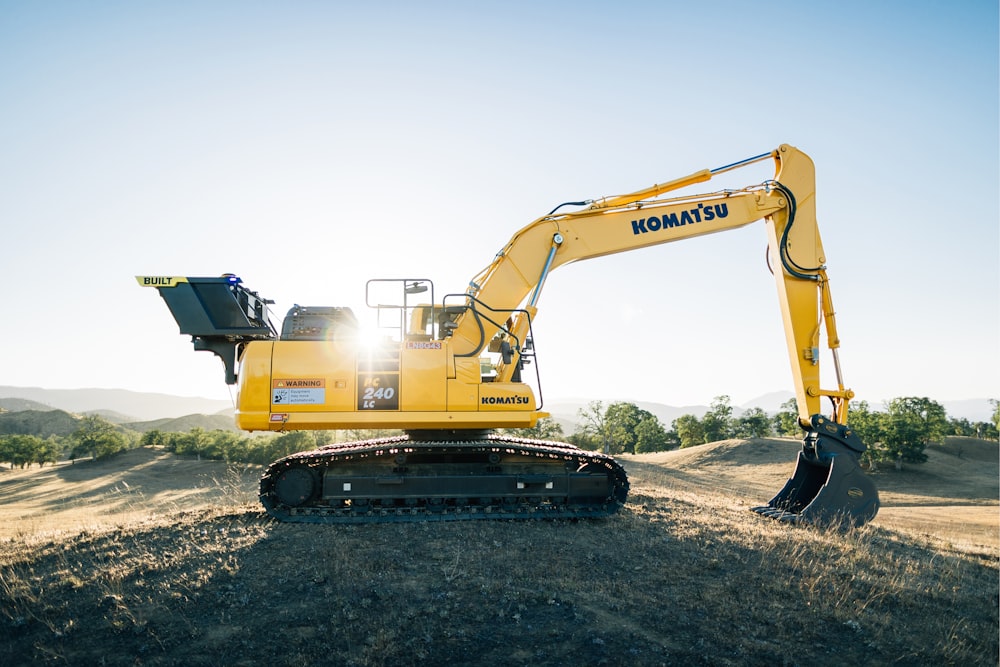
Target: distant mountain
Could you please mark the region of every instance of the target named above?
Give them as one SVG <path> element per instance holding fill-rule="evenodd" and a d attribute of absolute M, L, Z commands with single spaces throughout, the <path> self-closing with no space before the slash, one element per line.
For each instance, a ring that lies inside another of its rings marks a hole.
<path fill-rule="evenodd" d="M 783 404 L 789 400 L 794 398 L 794 392 L 790 391 L 774 391 L 762 395 L 741 404 L 734 412 L 742 412 L 751 408 L 759 408 L 770 414 L 774 414 L 780 411 Z"/>
<path fill-rule="evenodd" d="M 28 399 L 20 398 L 0 398 L 0 411 L 19 412 L 28 411 L 47 412 L 59 409 L 52 405 Z M 135 420 L 133 417 L 108 409 L 94 409 L 79 414 L 89 415 L 96 414 L 113 423 L 119 424 Z"/>
<path fill-rule="evenodd" d="M 33 387 L 0 386 L 0 400 L 18 399 L 36 402 L 45 406 L 32 409 L 60 409 L 71 413 L 84 414 L 97 412 L 101 414 L 118 413 L 111 421 L 147 421 L 169 417 L 174 418 L 192 414 L 213 415 L 233 408 L 231 402 L 197 397 L 182 397 L 156 393 L 148 393 L 114 389 L 48 389 Z"/>

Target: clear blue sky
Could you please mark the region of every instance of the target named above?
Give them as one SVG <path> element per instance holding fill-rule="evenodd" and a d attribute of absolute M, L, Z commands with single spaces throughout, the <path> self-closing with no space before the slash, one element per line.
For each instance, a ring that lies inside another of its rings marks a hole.
<path fill-rule="evenodd" d="M 371 277 L 433 278 L 439 291 L 460 292 L 516 230 L 560 202 L 625 192 L 792 144 L 812 155 L 817 167 L 817 203 L 840 329 L 845 382 L 873 405 L 897 396 L 927 396 L 939 401 L 1000 396 L 1000 288 L 998 224 L 998 19 L 997 2 L 504 2 L 38 2 L 0 0 L 0 285 L 4 301 L 0 385 L 64 388 L 102 387 L 228 398 L 220 363 L 208 353 L 194 353 L 155 292 L 136 285 L 135 274 L 196 275 L 240 274 L 248 286 L 275 300 L 278 319 L 292 305 L 352 305 L 362 316 L 364 283 Z M 541 299 L 535 330 L 545 397 L 630 399 L 690 406 L 727 393 L 737 405 L 767 392 L 792 388 L 773 284 L 763 261 L 766 238 L 760 224 L 735 232 L 572 265 L 553 274 Z M 770 177 L 768 167 L 740 186 Z"/>

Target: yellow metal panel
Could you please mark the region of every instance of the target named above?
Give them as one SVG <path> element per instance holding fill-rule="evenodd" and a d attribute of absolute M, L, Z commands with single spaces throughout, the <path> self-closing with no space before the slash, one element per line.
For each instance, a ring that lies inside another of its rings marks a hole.
<path fill-rule="evenodd" d="M 456 378 L 458 382 L 469 384 L 479 384 L 481 381 L 481 367 L 479 357 L 461 357 L 455 358 Z"/>
<path fill-rule="evenodd" d="M 271 407 L 273 411 L 309 412 L 314 411 L 349 411 L 357 408 L 355 344 L 332 341 L 281 341 L 274 343 L 269 387 L 272 393 Z"/>
<path fill-rule="evenodd" d="M 237 389 L 237 409 L 235 415 L 235 420 L 238 427 L 244 430 L 265 430 L 269 428 L 270 406 L 270 369 L 271 353 L 274 342 L 249 342 L 245 347 L 241 358 Z"/>
<path fill-rule="evenodd" d="M 404 345 L 401 354 L 400 407 L 404 411 L 444 411 L 447 406 L 447 372 L 446 347 L 442 341 L 407 341 Z"/>
<path fill-rule="evenodd" d="M 478 410 L 480 384 L 467 383 L 456 379 L 448 379 L 448 410 L 455 411 L 474 411 Z M 476 360 L 477 364 L 478 369 L 478 360 Z"/>
<path fill-rule="evenodd" d="M 356 410 L 355 360 L 353 347 L 343 343 L 323 341 L 278 341 L 274 342 L 251 342 L 245 347 L 239 372 L 236 422 L 239 427 L 246 430 L 278 430 L 290 414 L 317 412 L 343 412 Z"/>

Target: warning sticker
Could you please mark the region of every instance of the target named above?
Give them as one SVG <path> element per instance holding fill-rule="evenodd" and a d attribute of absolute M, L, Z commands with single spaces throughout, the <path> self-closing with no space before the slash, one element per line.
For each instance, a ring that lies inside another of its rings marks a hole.
<path fill-rule="evenodd" d="M 326 379 L 291 378 L 289 379 L 272 379 L 272 404 L 283 405 L 320 405 L 325 403 Z"/>

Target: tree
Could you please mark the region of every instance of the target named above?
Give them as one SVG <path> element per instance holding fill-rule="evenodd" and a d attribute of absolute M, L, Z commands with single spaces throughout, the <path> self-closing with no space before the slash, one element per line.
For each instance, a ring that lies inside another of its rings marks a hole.
<path fill-rule="evenodd" d="M 976 427 L 966 418 L 949 418 L 948 423 L 948 428 L 949 434 L 953 435 L 971 437 L 976 437 Z"/>
<path fill-rule="evenodd" d="M 695 415 L 687 414 L 679 417 L 673 421 L 672 428 L 676 433 L 680 443 L 680 447 L 683 448 L 704 444 L 706 442 L 704 430 L 702 423 Z"/>
<path fill-rule="evenodd" d="M 180 455 L 200 455 L 204 448 L 206 443 L 206 433 L 202 427 L 195 427 L 184 433 L 175 433 L 169 440 L 168 449 L 174 453 Z"/>
<path fill-rule="evenodd" d="M 739 418 L 735 418 L 732 423 L 732 433 L 735 437 L 744 438 L 757 438 L 769 436 L 772 432 L 772 427 L 770 419 L 764 410 L 758 407 L 753 407 L 746 410 Z"/>
<path fill-rule="evenodd" d="M 910 415 L 900 414 L 886 415 L 883 421 L 883 438 L 873 449 L 873 457 L 878 460 L 893 461 L 897 470 L 902 470 L 903 462 L 922 463 L 926 461 L 925 446 L 921 440 L 922 425 Z"/>
<path fill-rule="evenodd" d="M 882 429 L 883 417 L 882 413 L 872 411 L 867 401 L 860 401 L 851 405 L 848 417 L 848 425 L 868 448 L 861 456 L 861 462 L 874 470 L 876 461 L 880 460 L 878 456 L 878 449 L 882 436 Z"/>
<path fill-rule="evenodd" d="M 1000 440 L 1000 433 L 998 433 L 997 427 L 991 422 L 986 422 L 980 421 L 973 424 L 973 428 L 975 437 L 986 440 Z"/>
<path fill-rule="evenodd" d="M 581 432 L 593 442 L 597 443 L 600 450 L 606 453 L 618 453 L 610 451 L 611 445 L 610 435 L 605 415 L 605 410 L 602 402 L 598 400 L 589 402 L 587 408 L 578 409 L 578 415 L 581 420 Z"/>
<path fill-rule="evenodd" d="M 549 416 L 538 420 L 535 427 L 527 428 L 505 428 L 503 432 L 519 437 L 543 440 L 561 440 L 564 438 L 562 426 Z"/>
<path fill-rule="evenodd" d="M 578 431 L 565 437 L 565 441 L 582 449 L 590 451 L 597 451 L 601 448 L 601 444 L 596 438 L 581 431 Z"/>
<path fill-rule="evenodd" d="M 710 409 L 704 416 L 702 420 L 705 442 L 712 442 L 732 437 L 732 428 L 731 424 L 733 408 L 730 404 L 730 397 L 726 395 L 721 395 L 716 397 L 710 405 Z"/>
<path fill-rule="evenodd" d="M 216 439 L 223 458 L 228 462 L 243 462 L 247 461 L 250 442 L 248 438 L 231 431 L 224 431 L 218 430 Z"/>
<path fill-rule="evenodd" d="M 663 451 L 671 449 L 673 444 L 670 439 L 666 430 L 658 418 L 650 413 L 643 411 L 649 416 L 642 419 L 637 426 L 635 433 L 636 437 L 635 450 L 636 453 Z"/>
<path fill-rule="evenodd" d="M 308 431 L 290 431 L 279 435 L 272 439 L 268 448 L 268 455 L 266 461 L 258 461 L 261 463 L 267 463 L 297 452 L 309 450 L 313 449 L 316 445 L 315 437 L 313 433 Z"/>
<path fill-rule="evenodd" d="M 949 423 L 945 409 L 942 405 L 926 397 L 902 397 L 891 400 L 887 410 L 888 415 L 899 414 L 905 414 L 919 420 L 921 427 L 921 440 L 925 445 L 933 443 L 943 443 L 944 437 L 948 432 Z"/>
<path fill-rule="evenodd" d="M 16 434 L 0 436 L 0 460 L 9 462 L 12 467 L 24 468 L 36 460 L 36 452 L 44 441 L 36 435 Z"/>
<path fill-rule="evenodd" d="M 942 441 L 948 427 L 947 417 L 943 406 L 927 398 L 909 397 L 900 397 L 890 401 L 884 416 L 880 421 L 880 438 L 877 446 L 873 448 L 873 458 L 877 460 L 893 461 L 897 470 L 901 470 L 904 462 L 915 463 L 922 463 L 928 460 L 924 451 L 929 443 Z"/>
<path fill-rule="evenodd" d="M 232 450 L 239 438 L 238 434 L 234 432 L 218 429 L 214 429 L 205 434 L 203 441 L 203 445 L 197 454 L 206 458 L 215 460 L 228 459 L 228 453 Z"/>
<path fill-rule="evenodd" d="M 636 453 L 636 429 L 643 420 L 653 416 L 648 411 L 642 410 L 632 403 L 624 402 L 616 402 L 609 405 L 605 413 L 605 422 L 607 431 L 610 437 L 611 446 L 609 452 L 613 454 L 622 453 Z"/>
<path fill-rule="evenodd" d="M 38 463 L 39 467 L 43 467 L 45 463 L 56 463 L 62 453 L 63 449 L 62 444 L 56 436 L 50 436 L 49 438 L 43 439 L 39 438 L 34 447 L 34 452 L 32 462 Z"/>
<path fill-rule="evenodd" d="M 669 430 L 665 427 L 664 442 L 664 449 L 669 450 L 676 449 L 681 447 L 681 440 L 676 430 L 672 426 Z"/>
<path fill-rule="evenodd" d="M 98 415 L 90 415 L 83 418 L 77 429 L 70 435 L 70 439 L 73 444 L 71 457 L 76 458 L 83 454 L 88 454 L 93 458 L 97 459 L 106 457 L 129 448 L 130 439 L 113 424 Z"/>
<path fill-rule="evenodd" d="M 631 402 L 613 402 L 605 409 L 601 401 L 591 401 L 586 409 L 579 409 L 578 414 L 582 420 L 581 433 L 574 434 L 575 438 L 571 438 L 570 442 L 582 448 L 599 448 L 606 453 L 613 454 L 659 451 L 667 448 L 669 442 L 665 428 L 656 416 Z"/>
<path fill-rule="evenodd" d="M 164 446 L 168 444 L 168 439 L 163 432 L 157 429 L 153 429 L 144 433 L 140 439 L 140 446 L 146 447 L 155 446 Z"/>
<path fill-rule="evenodd" d="M 779 435 L 799 437 L 803 430 L 799 422 L 799 417 L 797 401 L 794 397 L 786 401 L 781 405 L 779 410 L 772 419 L 773 429 Z"/>

